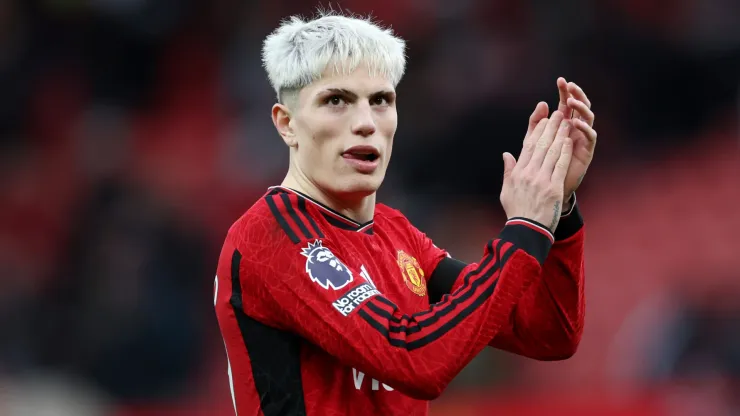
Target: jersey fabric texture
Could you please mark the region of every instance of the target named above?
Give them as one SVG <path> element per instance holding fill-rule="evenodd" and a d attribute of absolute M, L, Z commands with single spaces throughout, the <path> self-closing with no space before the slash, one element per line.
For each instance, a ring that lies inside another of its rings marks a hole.
<path fill-rule="evenodd" d="M 577 207 L 562 219 L 555 237 L 542 225 L 522 219 L 510 219 L 498 237 L 486 243 L 481 261 L 467 265 L 453 259 L 416 228 L 398 211 L 378 203 L 373 221 L 362 225 L 289 188 L 274 187 L 230 227 L 220 256 L 214 290 L 216 314 L 227 352 L 229 382 L 237 415 L 427 415 L 430 400 L 439 396 L 451 380 L 487 345 L 541 360 L 566 358 L 572 354 L 583 328 L 583 226 Z"/>

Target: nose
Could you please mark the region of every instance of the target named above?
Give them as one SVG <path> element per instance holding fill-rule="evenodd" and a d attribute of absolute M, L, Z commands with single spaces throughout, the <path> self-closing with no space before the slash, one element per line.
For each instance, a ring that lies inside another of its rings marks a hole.
<path fill-rule="evenodd" d="M 376 130 L 376 125 L 372 113 L 372 109 L 369 105 L 360 106 L 357 110 L 356 116 L 353 122 L 352 129 L 353 134 L 359 135 L 363 137 L 368 137 L 374 134 Z"/>

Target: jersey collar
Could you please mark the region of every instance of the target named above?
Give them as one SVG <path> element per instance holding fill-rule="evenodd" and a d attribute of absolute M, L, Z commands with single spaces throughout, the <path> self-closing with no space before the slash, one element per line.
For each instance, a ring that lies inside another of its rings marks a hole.
<path fill-rule="evenodd" d="M 357 222 L 303 193 L 287 187 L 281 186 L 273 186 L 268 188 L 271 192 L 277 190 L 296 195 L 299 197 L 304 199 L 316 207 L 329 224 L 335 227 L 345 230 L 359 232 L 372 235 L 373 233 L 373 220 L 363 223 Z"/>

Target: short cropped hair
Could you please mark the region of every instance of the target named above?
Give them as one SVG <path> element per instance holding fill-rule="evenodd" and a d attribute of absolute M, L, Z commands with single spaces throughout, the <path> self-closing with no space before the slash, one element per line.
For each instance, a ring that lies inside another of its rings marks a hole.
<path fill-rule="evenodd" d="M 297 91 L 321 78 L 322 73 L 332 64 L 338 73 L 349 74 L 361 63 L 367 63 L 372 76 L 384 76 L 396 87 L 404 74 L 406 62 L 405 49 L 405 41 L 394 35 L 391 29 L 381 27 L 369 18 L 339 15 L 332 13 L 321 12 L 318 18 L 304 21 L 300 16 L 294 16 L 286 20 L 264 40 L 262 60 L 270 82 L 277 95 L 278 101 L 282 103 L 283 93 L 287 91 Z"/>

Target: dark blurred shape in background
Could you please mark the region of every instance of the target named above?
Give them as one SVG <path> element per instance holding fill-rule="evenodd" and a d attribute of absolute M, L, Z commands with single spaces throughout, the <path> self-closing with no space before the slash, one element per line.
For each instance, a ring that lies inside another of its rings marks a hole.
<path fill-rule="evenodd" d="M 592 415 L 728 415 L 740 413 L 740 238 L 740 2 L 731 0 L 522 2 L 508 1 L 344 1 L 331 3 L 336 8 L 375 16 L 408 40 L 409 67 L 399 90 L 399 123 L 392 168 L 381 193 L 381 200 L 404 211 L 417 226 L 462 260 L 476 260 L 483 244 L 505 220 L 498 202 L 502 171 L 501 152 L 519 150 L 529 114 L 540 99 L 557 105 L 556 77 L 563 76 L 582 85 L 593 103 L 600 140 L 596 161 L 578 196 L 587 222 L 587 325 L 580 351 L 571 361 L 540 363 L 489 350 L 473 361 L 432 409 L 432 415 L 547 414 Z M 0 414 L 108 415 L 227 414 L 232 411 L 223 349 L 212 308 L 212 282 L 219 250 L 228 226 L 271 186 L 280 183 L 287 166 L 287 152 L 271 126 L 269 108 L 275 98 L 260 64 L 261 41 L 287 15 L 313 13 L 316 3 L 284 0 L 268 2 L 181 0 L 4 0 L 0 6 L 0 284 Z"/>

